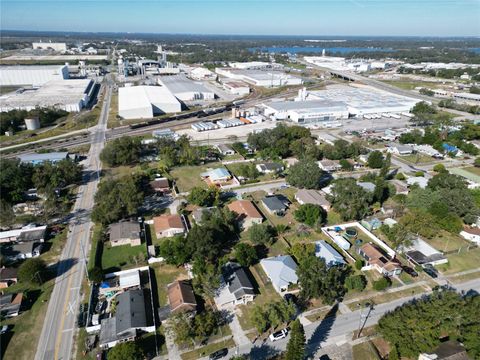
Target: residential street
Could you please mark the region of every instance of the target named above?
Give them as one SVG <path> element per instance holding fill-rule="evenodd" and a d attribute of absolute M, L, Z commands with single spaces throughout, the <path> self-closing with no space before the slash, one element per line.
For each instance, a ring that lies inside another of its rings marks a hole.
<path fill-rule="evenodd" d="M 332 316 L 304 327 L 307 341 L 307 350 L 309 358 L 315 359 L 322 354 L 321 348 L 335 344 L 339 345 L 351 341 L 351 334 L 359 328 L 360 322 L 360 309 L 347 314 Z M 267 340 L 265 343 L 258 342 L 254 344 L 243 345 L 229 350 L 228 358 L 235 356 L 237 351 L 240 354 L 250 354 L 251 358 L 258 359 L 265 359 L 278 353 L 285 350 L 289 337 L 273 343 Z M 365 317 L 362 318 L 362 326 L 367 327 L 376 324 L 381 317 L 386 313 L 393 310 L 404 303 L 416 298 L 421 298 L 424 294 L 414 296 L 410 296 L 375 306 L 365 322 Z M 472 290 L 480 292 L 480 279 L 475 279 L 453 286 L 459 291 L 466 292 Z M 366 311 L 364 308 L 362 314 L 365 315 Z M 207 357 L 202 359 L 209 359 Z"/>
<path fill-rule="evenodd" d="M 83 183 L 79 188 L 76 202 L 72 211 L 73 216 L 70 221 L 69 233 L 58 266 L 54 289 L 50 298 L 35 358 L 36 360 L 67 359 L 72 358 L 73 341 L 76 328 L 77 313 L 81 299 L 80 290 L 85 273 L 85 259 L 88 255 L 91 225 L 90 214 L 94 204 L 94 196 L 96 192 L 100 176 L 101 165 L 99 155 L 104 146 L 107 121 L 112 89 L 107 84 L 105 99 L 102 108 L 98 125 L 92 132 L 90 150 L 83 173 Z"/>

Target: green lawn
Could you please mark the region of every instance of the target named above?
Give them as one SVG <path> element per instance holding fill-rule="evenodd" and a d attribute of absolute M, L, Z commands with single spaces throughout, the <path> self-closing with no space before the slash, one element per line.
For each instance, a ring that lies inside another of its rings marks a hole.
<path fill-rule="evenodd" d="M 380 360 L 380 357 L 372 343 L 369 341 L 367 341 L 362 343 L 354 345 L 352 348 L 352 352 L 353 358 L 355 360 Z"/>
<path fill-rule="evenodd" d="M 395 156 L 395 158 L 399 160 L 404 162 L 408 162 L 414 164 L 427 164 L 435 162 L 435 160 L 430 156 L 424 154 L 418 153 L 414 154 L 413 154 L 402 156 Z"/>
<path fill-rule="evenodd" d="M 198 187 L 207 188 L 207 183 L 201 179 L 200 174 L 207 171 L 210 168 L 214 169 L 215 168 L 224 167 L 218 162 L 214 162 L 207 165 L 197 166 L 184 166 L 175 168 L 169 173 L 176 181 L 177 186 L 180 192 L 186 192 L 190 191 L 194 187 Z"/>
<path fill-rule="evenodd" d="M 437 88 L 439 84 L 435 82 L 427 82 L 417 81 L 405 79 L 406 80 L 381 80 L 384 82 L 391 85 L 407 90 L 412 90 L 418 87 L 433 88 Z"/>
<path fill-rule="evenodd" d="M 195 360 L 209 355 L 214 352 L 223 348 L 231 348 L 235 346 L 235 342 L 230 338 L 228 340 L 212 344 L 207 345 L 198 349 L 181 354 L 182 360 Z"/>
<path fill-rule="evenodd" d="M 461 251 L 460 253 L 456 253 L 447 255 L 449 263 L 441 265 L 437 267 L 442 273 L 447 274 L 452 274 L 476 268 L 480 267 L 480 248 L 476 248 L 469 251 Z"/>
<path fill-rule="evenodd" d="M 435 237 L 431 239 L 425 239 L 426 243 L 427 242 L 436 249 L 442 252 L 447 252 L 459 249 L 460 248 L 468 246 L 469 244 L 468 242 L 458 235 L 447 232 L 442 230 L 443 231 L 439 231 Z"/>
<path fill-rule="evenodd" d="M 225 165 L 226 168 L 234 175 L 238 178 L 239 174 L 239 170 L 242 166 L 251 164 L 248 162 L 244 162 L 242 163 L 236 163 Z M 256 179 L 259 181 L 267 181 L 275 179 L 275 177 L 271 174 L 260 174 L 260 176 Z"/>
<path fill-rule="evenodd" d="M 112 247 L 106 242 L 103 247 L 102 258 L 102 267 L 106 273 L 146 265 L 147 254 L 146 245 L 144 244 L 137 246 L 124 245 L 120 246 Z"/>
<path fill-rule="evenodd" d="M 8 335 L 1 335 L 1 358 L 5 360 L 30 359 L 34 358 L 38 341 L 40 336 L 50 296 L 53 289 L 54 278 L 41 286 L 33 286 L 21 284 L 17 284 L 4 290 L 9 293 L 13 293 L 24 292 L 23 306 L 29 310 L 25 310 L 16 317 L 1 321 L 1 325 L 11 325 L 12 328 Z"/>
<path fill-rule="evenodd" d="M 183 279 L 187 278 L 187 274 L 186 270 L 182 267 L 176 267 L 172 265 L 162 264 L 153 264 L 152 267 L 154 270 L 155 276 L 155 280 L 157 284 L 157 289 L 159 301 L 159 306 L 164 306 L 168 304 L 167 297 L 167 285 L 173 282 L 178 279 Z"/>

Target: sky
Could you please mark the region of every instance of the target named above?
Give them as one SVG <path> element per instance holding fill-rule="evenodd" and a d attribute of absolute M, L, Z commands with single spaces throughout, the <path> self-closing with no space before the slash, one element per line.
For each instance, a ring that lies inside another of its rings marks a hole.
<path fill-rule="evenodd" d="M 163 0 L 136 1 L 132 0 L 56 0 L 52 1 L 0 0 L 1 23 L 0 29 L 7 30 L 113 32 L 217 34 L 269 35 L 297 35 L 438 36 L 480 36 L 480 0 L 213 0 L 177 0 L 173 1 Z"/>

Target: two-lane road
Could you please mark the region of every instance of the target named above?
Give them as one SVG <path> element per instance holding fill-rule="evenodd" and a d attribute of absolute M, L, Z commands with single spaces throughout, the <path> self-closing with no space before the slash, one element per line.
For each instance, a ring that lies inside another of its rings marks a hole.
<path fill-rule="evenodd" d="M 107 85 L 105 98 L 97 127 L 92 132 L 90 150 L 83 173 L 83 182 L 79 189 L 77 198 L 72 212 L 73 216 L 71 221 L 67 238 L 57 269 L 57 276 L 52 294 L 50 298 L 46 315 L 36 353 L 35 360 L 64 360 L 72 358 L 73 340 L 76 327 L 76 319 L 80 301 L 80 290 L 85 272 L 85 258 L 88 254 L 91 226 L 90 215 L 94 202 L 94 196 L 98 185 L 101 166 L 99 155 L 104 146 L 105 140 L 105 134 L 112 89 Z"/>

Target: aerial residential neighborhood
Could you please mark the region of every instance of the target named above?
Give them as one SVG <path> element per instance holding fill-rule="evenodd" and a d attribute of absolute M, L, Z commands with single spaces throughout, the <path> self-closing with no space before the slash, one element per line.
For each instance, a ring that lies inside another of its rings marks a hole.
<path fill-rule="evenodd" d="M 7 360 L 192 360 L 245 359 L 306 360 L 463 360 L 480 358 L 480 46 L 477 2 L 385 2 L 282 2 L 91 2 L 77 6 L 43 1 L 2 3 L 0 78 L 0 358 Z"/>

